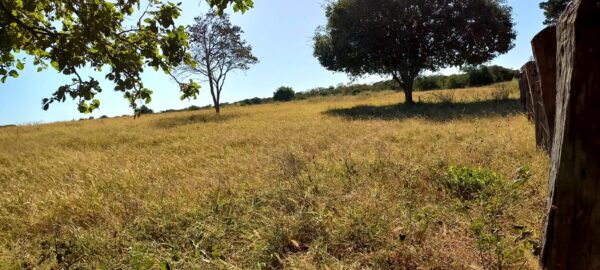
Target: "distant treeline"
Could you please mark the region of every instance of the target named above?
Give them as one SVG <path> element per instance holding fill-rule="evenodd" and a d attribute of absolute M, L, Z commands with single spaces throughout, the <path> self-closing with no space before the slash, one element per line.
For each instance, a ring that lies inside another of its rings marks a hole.
<path fill-rule="evenodd" d="M 488 85 L 501 82 L 510 81 L 517 77 L 519 73 L 518 71 L 498 66 L 483 66 L 467 67 L 462 69 L 463 73 L 448 76 L 442 75 L 419 76 L 415 82 L 415 89 L 423 91 L 441 89 L 457 89 L 469 87 L 475 87 Z"/>
<path fill-rule="evenodd" d="M 419 76 L 414 83 L 415 91 L 424 91 L 442 89 L 459 89 L 463 88 L 483 86 L 501 82 L 510 81 L 517 77 L 519 73 L 518 71 L 494 65 L 490 66 L 481 65 L 462 68 L 462 74 L 446 75 L 435 75 Z M 320 87 L 301 92 L 296 92 L 293 96 L 293 100 L 302 100 L 314 97 L 350 95 L 357 95 L 364 92 L 377 92 L 391 90 L 400 92 L 401 88 L 394 80 L 387 80 L 370 84 L 355 84 L 347 85 L 341 84 L 337 86 Z M 256 98 L 247 99 L 232 103 L 222 103 L 222 107 L 234 105 L 243 106 L 262 104 L 275 102 L 274 97 L 264 98 L 254 97 Z M 164 112 L 189 111 L 211 108 L 211 104 L 203 107 L 194 106 L 181 110 L 168 110 Z"/>
<path fill-rule="evenodd" d="M 415 83 L 415 91 L 422 91 L 444 89 L 458 89 L 462 88 L 483 86 L 501 82 L 510 81 L 517 77 L 519 73 L 518 71 L 494 65 L 490 66 L 481 65 L 481 66 L 464 67 L 461 74 L 449 75 L 431 75 L 418 77 Z M 398 91 L 402 89 L 394 80 L 388 80 L 369 84 L 357 84 L 332 86 L 328 87 L 320 87 L 301 92 L 295 93 L 294 100 L 302 100 L 313 97 L 325 96 L 348 95 L 357 95 L 363 92 L 376 92 L 390 90 Z M 273 102 L 273 98 L 260 98 L 256 97 L 251 99 L 247 99 L 234 103 L 242 106 L 268 103 Z"/>

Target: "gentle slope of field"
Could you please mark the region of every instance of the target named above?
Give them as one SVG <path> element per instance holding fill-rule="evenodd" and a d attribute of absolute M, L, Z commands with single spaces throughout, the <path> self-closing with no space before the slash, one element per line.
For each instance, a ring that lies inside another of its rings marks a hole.
<path fill-rule="evenodd" d="M 416 267 L 445 269 L 505 267 L 527 269 L 537 267 L 532 251 L 539 236 L 545 204 L 548 161 L 542 152 L 535 149 L 534 129 L 520 110 L 516 99 L 496 100 L 498 88 L 474 89 L 417 93 L 415 99 L 424 103 L 410 107 L 399 105 L 403 94 L 393 93 L 311 99 L 305 101 L 244 107 L 226 107 L 220 117 L 209 111 L 187 112 L 144 116 L 140 119 L 119 118 L 0 129 L 0 269 L 39 268 L 123 269 L 166 268 L 167 263 L 172 269 L 290 268 L 309 269 L 412 269 Z M 500 179 L 482 190 L 469 193 L 450 184 L 457 169 L 465 167 L 467 179 Z M 512 185 L 513 180 L 529 178 L 523 185 Z M 458 104 L 439 103 L 451 100 Z"/>

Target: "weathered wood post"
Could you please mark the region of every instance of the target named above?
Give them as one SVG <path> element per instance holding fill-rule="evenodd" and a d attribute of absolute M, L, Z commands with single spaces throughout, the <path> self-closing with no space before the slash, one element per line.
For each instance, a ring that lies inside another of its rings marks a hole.
<path fill-rule="evenodd" d="M 556 91 L 556 53 L 557 49 L 556 32 L 556 26 L 549 26 L 543 30 L 533 38 L 532 43 L 533 53 L 535 58 L 540 81 L 540 90 L 543 109 L 545 116 L 542 125 L 548 129 L 544 131 L 546 137 L 543 145 L 546 151 L 550 154 L 552 150 L 552 146 L 555 123 Z"/>
<path fill-rule="evenodd" d="M 545 269 L 600 269 L 600 7 L 597 0 L 575 0 L 560 18 L 557 27 L 557 114 L 550 180 L 550 197 L 544 235 L 542 239 L 542 249 L 541 260 Z"/>
<path fill-rule="evenodd" d="M 535 124 L 536 144 L 540 149 L 547 149 L 546 144 L 545 144 L 549 135 L 548 134 L 548 124 L 544 110 L 541 93 L 541 83 L 538 71 L 535 62 L 528 62 L 525 66 L 525 70 L 527 77 L 529 85 L 529 89 L 531 100 L 531 107 L 530 109 L 533 116 L 533 123 Z"/>
<path fill-rule="evenodd" d="M 522 70 L 519 75 L 519 80 L 520 100 L 523 111 L 525 111 L 529 119 L 530 115 L 528 114 L 527 105 L 527 99 L 528 85 L 527 78 L 524 72 Z"/>
<path fill-rule="evenodd" d="M 528 79 L 528 74 L 526 70 L 531 69 L 532 65 L 535 65 L 535 63 L 530 61 L 525 64 L 521 69 L 522 79 L 522 81 L 525 85 L 525 91 L 526 113 L 527 115 L 529 120 L 533 122 L 534 120 L 534 108 L 530 89 L 530 85 L 531 85 Z"/>

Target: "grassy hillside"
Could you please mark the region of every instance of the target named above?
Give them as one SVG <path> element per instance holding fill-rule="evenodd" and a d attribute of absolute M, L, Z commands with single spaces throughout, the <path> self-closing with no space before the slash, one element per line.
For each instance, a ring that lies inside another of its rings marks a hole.
<path fill-rule="evenodd" d="M 535 149 L 534 129 L 521 112 L 514 91 L 506 101 L 506 92 L 497 87 L 417 93 L 415 99 L 422 103 L 411 107 L 400 105 L 403 94 L 390 92 L 354 96 L 318 98 L 289 103 L 226 108 L 220 117 L 210 110 L 144 116 L 140 119 L 118 118 L 0 129 L 0 269 L 38 268 L 125 269 L 166 268 L 167 264 L 173 269 L 232 269 L 263 268 L 338 269 L 412 269 L 416 268 L 461 269 L 505 268 L 528 269 L 537 266 L 532 250 L 538 240 L 545 204 L 548 162 L 543 153 Z"/>

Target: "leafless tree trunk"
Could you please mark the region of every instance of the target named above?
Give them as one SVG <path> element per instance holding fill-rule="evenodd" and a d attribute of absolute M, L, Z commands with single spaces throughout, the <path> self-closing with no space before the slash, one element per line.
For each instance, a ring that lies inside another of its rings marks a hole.
<path fill-rule="evenodd" d="M 195 24 L 188 28 L 191 49 L 190 50 L 196 65 L 185 65 L 178 68 L 177 72 L 179 77 L 185 78 L 192 77 L 200 77 L 209 84 L 210 92 L 216 113 L 219 114 L 221 107 L 221 93 L 228 74 L 235 70 L 248 70 L 251 65 L 258 63 L 258 59 L 252 55 L 252 47 L 242 40 L 241 35 L 243 32 L 240 27 L 232 25 L 227 15 L 220 15 L 210 10 L 205 16 L 195 18 Z"/>

